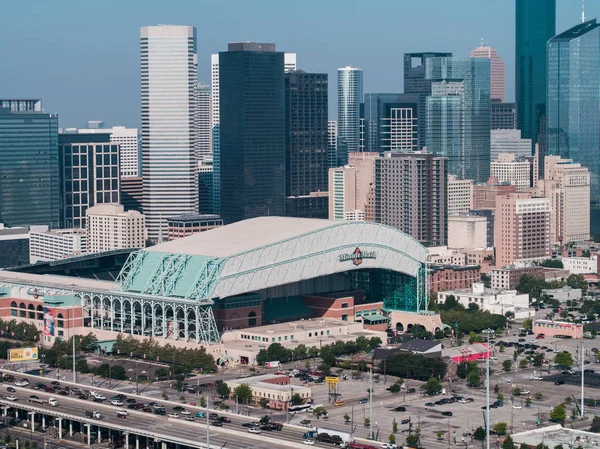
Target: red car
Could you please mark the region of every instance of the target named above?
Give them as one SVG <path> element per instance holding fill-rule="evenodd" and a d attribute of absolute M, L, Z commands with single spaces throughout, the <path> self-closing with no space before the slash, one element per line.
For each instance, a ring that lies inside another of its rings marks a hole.
<path fill-rule="evenodd" d="M 543 339 L 545 338 L 545 334 L 541 333 L 537 335 L 536 338 L 537 339 Z"/>

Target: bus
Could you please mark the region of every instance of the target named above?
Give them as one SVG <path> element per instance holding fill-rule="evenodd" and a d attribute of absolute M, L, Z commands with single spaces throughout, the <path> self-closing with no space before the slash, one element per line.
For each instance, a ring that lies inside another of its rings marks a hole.
<path fill-rule="evenodd" d="M 298 413 L 302 413 L 309 410 L 311 408 L 311 404 L 305 404 L 301 405 L 291 406 L 288 408 L 288 412 L 294 414 Z"/>

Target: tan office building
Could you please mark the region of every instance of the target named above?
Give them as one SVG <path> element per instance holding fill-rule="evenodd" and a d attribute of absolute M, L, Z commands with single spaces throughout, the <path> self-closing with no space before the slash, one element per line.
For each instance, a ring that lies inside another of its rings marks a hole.
<path fill-rule="evenodd" d="M 86 212 L 87 220 L 87 253 L 93 253 L 115 249 L 130 248 L 141 248 L 145 247 L 147 236 L 145 220 L 145 216 L 137 211 L 129 211 L 125 212 L 123 206 L 119 204 L 103 204 L 89 208 Z"/>

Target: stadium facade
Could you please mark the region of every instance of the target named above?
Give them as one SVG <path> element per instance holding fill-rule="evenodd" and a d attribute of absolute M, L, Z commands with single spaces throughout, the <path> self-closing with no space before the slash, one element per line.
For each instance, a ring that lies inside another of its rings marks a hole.
<path fill-rule="evenodd" d="M 188 237 L 132 252 L 124 263 L 115 281 L 84 278 L 72 267 L 64 271 L 20 269 L 0 272 L 0 310 L 3 318 L 11 317 L 33 323 L 43 330 L 45 342 L 50 343 L 57 337 L 68 337 L 73 333 L 95 332 L 99 338 L 114 338 L 119 333 L 183 343 L 220 344 L 223 329 L 251 327 L 269 322 L 280 322 L 275 315 L 295 298 L 313 294 L 332 295 L 361 291 L 361 301 L 383 303 L 382 311 L 390 317 L 397 313 L 414 317 L 414 323 L 423 324 L 434 314 L 427 311 L 427 249 L 411 237 L 393 228 L 375 223 L 277 217 L 262 217 L 239 222 Z M 78 258 L 81 268 L 94 263 L 94 257 Z"/>

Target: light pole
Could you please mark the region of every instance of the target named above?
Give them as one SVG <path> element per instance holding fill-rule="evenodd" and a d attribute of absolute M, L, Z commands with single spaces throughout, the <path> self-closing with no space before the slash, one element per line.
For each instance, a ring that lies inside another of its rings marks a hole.
<path fill-rule="evenodd" d="M 72 337 L 73 349 L 72 347 L 73 352 L 72 356 L 73 370 L 73 383 L 76 383 L 76 366 L 75 345 L 75 333 L 74 328 L 75 330 L 74 312 L 73 314 L 74 310 L 73 308 L 71 312 L 72 330 Z"/>
<path fill-rule="evenodd" d="M 584 347 L 582 344 L 580 348 L 581 350 L 581 415 L 581 419 L 584 419 L 584 372 L 585 372 L 584 368 L 585 364 L 584 359 Z"/>
<path fill-rule="evenodd" d="M 486 448 L 490 449 L 490 384 L 490 335 L 495 332 L 489 328 L 483 331 L 487 334 L 487 342 L 486 373 Z"/>
<path fill-rule="evenodd" d="M 369 425 L 369 433 L 370 431 L 369 439 L 373 439 L 373 409 L 372 398 L 373 394 L 372 383 L 372 368 L 371 366 L 370 373 L 370 380 L 369 395 L 370 415 L 369 420 L 370 418 Z"/>

